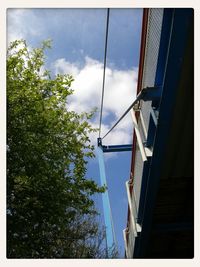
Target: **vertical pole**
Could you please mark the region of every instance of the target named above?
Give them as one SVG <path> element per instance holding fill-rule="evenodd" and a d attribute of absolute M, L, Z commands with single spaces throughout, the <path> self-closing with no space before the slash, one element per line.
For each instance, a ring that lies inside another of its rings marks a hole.
<path fill-rule="evenodd" d="M 107 247 L 110 248 L 113 246 L 114 242 L 114 231 L 112 223 L 112 216 L 111 211 L 109 198 L 108 191 L 106 188 L 106 190 L 103 194 L 102 192 L 103 207 L 104 213 L 104 218 L 106 230 L 106 235 Z M 98 159 L 99 163 L 100 177 L 101 182 L 101 186 L 106 186 L 107 188 L 107 182 L 106 180 L 105 167 L 103 155 L 103 152 L 100 146 L 98 146 L 97 149 Z"/>

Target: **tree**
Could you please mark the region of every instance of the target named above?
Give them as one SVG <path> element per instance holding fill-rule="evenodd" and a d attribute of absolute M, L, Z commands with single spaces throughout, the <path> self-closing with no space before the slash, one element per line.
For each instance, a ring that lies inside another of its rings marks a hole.
<path fill-rule="evenodd" d="M 73 252 L 69 256 L 69 258 L 99 258 L 97 259 L 104 258 L 117 258 L 118 254 L 117 247 L 114 245 L 107 249 L 106 244 L 106 232 L 104 227 L 99 227 L 96 216 L 93 214 L 85 217 L 78 215 L 75 220 L 75 224 L 73 221 L 69 228 L 70 229 L 69 233 L 68 238 L 71 242 L 68 242 L 69 247 L 66 253 Z M 62 250 L 62 245 L 61 248 Z"/>
<path fill-rule="evenodd" d="M 94 234 L 99 235 L 97 224 L 93 218 L 96 214 L 92 194 L 103 192 L 105 188 L 99 186 L 92 180 L 85 177 L 88 158 L 94 157 L 93 149 L 88 136 L 94 131 L 89 122 L 94 112 L 77 114 L 76 112 L 68 110 L 68 98 L 74 91 L 70 88 L 73 81 L 72 75 L 57 75 L 53 79 L 48 71 L 43 71 L 45 61 L 44 50 L 50 46 L 48 42 L 44 42 L 41 47 L 30 50 L 24 40 L 11 42 L 7 52 L 7 258 L 43 258 L 88 257 L 92 255 L 85 251 L 92 247 L 84 240 L 93 240 Z M 84 252 L 77 254 L 77 250 L 82 246 Z M 94 254 L 97 255 L 97 250 Z"/>

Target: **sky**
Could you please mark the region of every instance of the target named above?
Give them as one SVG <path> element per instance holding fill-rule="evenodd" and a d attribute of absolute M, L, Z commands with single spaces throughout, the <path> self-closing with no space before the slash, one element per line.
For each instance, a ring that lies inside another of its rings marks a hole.
<path fill-rule="evenodd" d="M 40 45 L 43 40 L 52 39 L 52 48 L 46 51 L 46 63 L 45 67 L 50 70 L 53 75 L 59 73 L 64 74 L 72 74 L 75 80 L 72 85 L 74 93 L 69 100 L 69 109 L 79 112 L 88 111 L 95 107 L 98 109 L 95 116 L 91 122 L 94 127 L 99 127 L 99 115 L 101 100 L 101 96 L 103 73 L 103 66 L 105 39 L 107 9 L 61 9 L 7 9 L 7 43 L 14 40 L 22 38 L 26 40 L 29 47 L 36 47 Z M 101 132 L 101 137 L 105 134 L 130 105 L 135 99 L 137 84 L 142 18 L 142 9 L 110 9 L 110 13 L 107 54 L 107 64 L 105 80 L 105 87 L 103 113 Z M 128 205 L 125 185 L 125 181 L 129 179 L 131 164 L 131 152 L 115 153 L 105 153 L 105 161 L 107 181 L 115 231 L 120 253 L 120 257 L 124 257 L 124 243 L 122 230 L 126 227 Z M 103 141 L 103 145 L 113 145 L 132 144 L 133 126 L 129 113 L 120 123 Z M 96 158 L 88 162 L 87 177 L 93 179 L 100 185 L 98 161 Z M 98 208 L 102 214 L 102 203 L 101 196 L 96 196 L 95 201 Z M 97 133 L 90 136 L 92 143 L 96 145 Z"/>

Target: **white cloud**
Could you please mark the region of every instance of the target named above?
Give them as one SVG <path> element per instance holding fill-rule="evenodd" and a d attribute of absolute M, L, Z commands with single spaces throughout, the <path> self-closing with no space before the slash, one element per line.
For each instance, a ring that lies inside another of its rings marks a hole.
<path fill-rule="evenodd" d="M 74 90 L 74 94 L 70 99 L 70 104 L 69 109 L 79 111 L 77 112 L 89 111 L 94 107 L 100 109 L 103 72 L 103 64 L 100 62 L 89 57 L 85 57 L 85 61 L 83 67 L 78 63 L 71 63 L 64 58 L 60 58 L 53 63 L 55 73 L 63 73 L 72 74 L 75 79 L 72 86 Z M 133 101 L 135 97 L 137 77 L 137 69 L 123 70 L 116 69 L 113 64 L 112 67 L 106 68 L 106 75 L 104 101 L 102 126 L 101 135 L 103 136 L 123 113 Z M 35 36 L 35 40 L 42 36 L 46 32 L 41 18 L 38 18 L 34 9 L 8 9 L 7 13 L 8 17 L 8 42 L 13 40 L 22 38 L 28 40 L 30 36 Z M 129 115 L 127 115 L 114 130 L 105 138 L 104 143 L 109 144 L 120 144 L 132 142 L 132 123 Z M 99 111 L 98 111 L 93 121 L 93 126 L 99 127 Z M 96 135 L 91 137 L 96 144 Z M 84 50 L 80 50 L 80 54 L 84 54 Z"/>
<path fill-rule="evenodd" d="M 103 70 L 103 63 L 88 57 L 85 57 L 85 64 L 81 67 L 76 63 L 71 63 L 65 60 L 64 58 L 56 60 L 53 65 L 55 73 L 62 73 L 71 74 L 74 76 L 75 80 L 72 85 L 74 93 L 69 100 L 69 109 L 79 112 L 85 111 L 89 111 L 96 106 L 100 110 L 102 84 Z M 120 70 L 107 68 L 106 73 L 103 114 L 103 119 L 101 129 L 102 136 L 107 132 L 116 121 L 125 111 L 135 99 L 137 80 L 137 69 L 125 70 Z M 112 144 L 127 144 L 132 142 L 133 125 L 130 114 L 129 113 L 105 139 L 103 143 L 111 145 Z M 99 128 L 99 113 L 98 111 L 93 121 L 93 126 Z M 97 133 L 91 135 L 92 142 L 96 144 Z"/>
<path fill-rule="evenodd" d="M 59 74 L 58 73 L 62 74 L 66 73 L 74 76 L 74 77 L 78 75 L 79 71 L 78 65 L 77 67 L 76 64 L 72 64 L 64 60 L 66 59 L 62 58 L 57 60 L 56 61 L 53 65 L 54 66 L 55 74 Z"/>
<path fill-rule="evenodd" d="M 41 35 L 44 30 L 44 26 L 40 23 L 39 22 L 37 16 L 35 15 L 33 10 L 29 9 L 14 9 L 10 8 L 12 9 L 8 9 L 7 14 L 7 42 L 9 43 L 12 41 L 19 39 L 27 39 L 27 37 L 31 35 L 31 36 L 36 37 Z"/>

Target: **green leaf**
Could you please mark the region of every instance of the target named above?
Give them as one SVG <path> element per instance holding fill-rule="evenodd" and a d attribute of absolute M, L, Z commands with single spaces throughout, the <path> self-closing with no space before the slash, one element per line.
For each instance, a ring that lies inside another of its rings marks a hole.
<path fill-rule="evenodd" d="M 96 232 L 97 224 L 91 217 L 95 212 L 94 202 L 92 198 L 96 193 L 104 192 L 105 188 L 99 186 L 92 180 L 85 177 L 88 158 L 94 157 L 93 148 L 90 144 L 89 133 L 95 131 L 89 123 L 95 111 L 80 114 L 66 109 L 68 98 L 74 91 L 70 88 L 74 78 L 69 75 L 58 75 L 52 79 L 48 70 L 41 76 L 40 69 L 45 65 L 45 49 L 52 45 L 49 40 L 43 42 L 40 48 L 28 49 L 25 40 L 16 40 L 10 44 L 7 53 L 7 172 L 7 254 L 8 258 L 52 258 L 75 257 L 86 257 L 90 251 L 94 251 L 93 255 L 97 255 L 97 242 L 93 236 Z M 96 242 L 92 245 L 85 241 L 86 236 L 92 241 Z"/>

